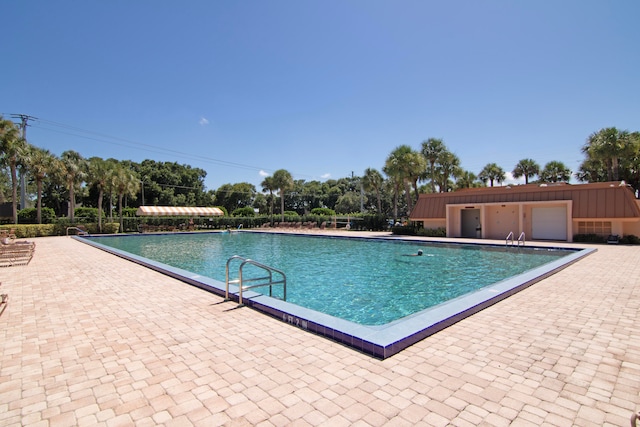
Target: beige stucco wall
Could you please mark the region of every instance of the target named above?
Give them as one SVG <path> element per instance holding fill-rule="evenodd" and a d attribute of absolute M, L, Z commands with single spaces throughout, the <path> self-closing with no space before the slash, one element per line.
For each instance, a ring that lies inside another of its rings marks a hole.
<path fill-rule="evenodd" d="M 505 239 L 512 231 L 515 236 L 514 238 L 517 239 L 520 233 L 519 225 L 520 205 L 510 204 L 508 205 L 490 205 L 485 208 L 484 230 L 483 237 L 490 239 Z"/>

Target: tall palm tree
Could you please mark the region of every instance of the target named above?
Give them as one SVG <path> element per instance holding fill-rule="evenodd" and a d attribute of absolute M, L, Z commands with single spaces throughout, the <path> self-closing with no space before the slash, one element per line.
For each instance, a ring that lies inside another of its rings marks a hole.
<path fill-rule="evenodd" d="M 68 188 L 69 194 L 69 210 L 68 215 L 72 223 L 74 222 L 75 206 L 75 192 L 76 186 L 80 185 L 85 178 L 87 165 L 86 161 L 79 153 L 72 150 L 69 150 L 62 153 L 60 157 L 60 171 Z"/>
<path fill-rule="evenodd" d="M 281 221 L 284 221 L 284 201 L 285 193 L 294 186 L 294 182 L 292 176 L 286 169 L 280 169 L 275 171 L 272 178 L 273 180 L 273 185 L 279 190 L 281 203 Z"/>
<path fill-rule="evenodd" d="M 462 172 L 460 165 L 460 159 L 454 154 L 448 151 L 445 151 L 440 154 L 436 169 L 437 169 L 436 176 L 438 180 L 438 185 L 440 192 L 449 192 L 449 178 L 452 177 L 457 178 Z"/>
<path fill-rule="evenodd" d="M 367 168 L 364 173 L 362 182 L 363 186 L 366 191 L 375 191 L 377 199 L 377 206 L 378 214 L 382 214 L 381 203 L 381 194 L 382 186 L 384 179 L 380 172 L 375 169 L 371 168 Z"/>
<path fill-rule="evenodd" d="M 274 198 L 273 191 L 277 190 L 277 186 L 272 176 L 268 176 L 264 178 L 261 184 L 263 193 L 269 191 L 270 207 L 270 212 L 271 224 L 273 225 L 274 202 Z"/>
<path fill-rule="evenodd" d="M 519 161 L 512 172 L 513 177 L 517 179 L 524 176 L 525 180 L 525 184 L 529 184 L 529 179 L 539 174 L 540 172 L 540 167 L 537 162 L 530 158 L 526 158 Z"/>
<path fill-rule="evenodd" d="M 98 191 L 98 199 L 97 203 L 98 209 L 98 226 L 99 232 L 102 232 L 102 218 L 104 193 L 109 184 L 109 180 L 112 175 L 112 171 L 116 168 L 116 164 L 112 161 L 107 161 L 99 157 L 91 157 L 88 162 L 88 168 L 87 181 L 88 185 L 95 186 Z"/>
<path fill-rule="evenodd" d="M 46 178 L 54 173 L 55 163 L 55 156 L 48 150 L 33 146 L 29 146 L 30 153 L 27 157 L 27 170 L 36 182 L 37 192 L 37 202 L 36 207 L 38 224 L 42 224 L 42 199 L 43 183 Z"/>
<path fill-rule="evenodd" d="M 494 181 L 500 183 L 506 179 L 506 175 L 503 169 L 495 163 L 489 163 L 481 171 L 478 176 L 479 179 L 485 182 L 489 181 L 491 187 L 493 187 Z"/>
<path fill-rule="evenodd" d="M 131 196 L 132 198 L 136 196 L 140 180 L 134 171 L 130 170 L 121 165 L 119 165 L 111 169 L 109 187 L 118 195 L 118 210 L 120 225 L 120 230 L 124 232 L 123 223 L 123 200 L 125 196 Z"/>
<path fill-rule="evenodd" d="M 541 180 L 545 182 L 568 182 L 571 177 L 571 170 L 565 166 L 563 162 L 557 161 L 551 161 L 546 164 L 543 169 L 540 175 Z"/>
<path fill-rule="evenodd" d="M 413 185 L 417 200 L 418 194 L 417 182 L 423 174 L 426 167 L 426 161 L 422 155 L 414 150 L 408 145 L 402 145 L 395 148 L 390 154 L 385 163 L 385 174 L 389 170 L 389 174 L 399 179 L 400 183 L 404 185 L 408 211 L 412 211 L 413 202 L 410 185 Z"/>
<path fill-rule="evenodd" d="M 441 139 L 434 138 L 430 138 L 427 140 L 422 142 L 422 153 L 425 158 L 429 164 L 427 173 L 431 181 L 431 187 L 432 193 L 436 192 L 435 188 L 436 182 L 436 170 L 435 166 L 442 152 L 447 151 L 447 149 L 445 145 Z"/>
<path fill-rule="evenodd" d="M 12 187 L 12 217 L 14 225 L 18 223 L 17 210 L 17 203 L 18 197 L 17 192 L 18 184 L 17 169 L 21 162 L 26 150 L 27 144 L 25 140 L 21 138 L 17 127 L 12 121 L 3 119 L 0 115 L 0 145 L 1 155 L 0 159 L 2 163 L 10 168 Z"/>

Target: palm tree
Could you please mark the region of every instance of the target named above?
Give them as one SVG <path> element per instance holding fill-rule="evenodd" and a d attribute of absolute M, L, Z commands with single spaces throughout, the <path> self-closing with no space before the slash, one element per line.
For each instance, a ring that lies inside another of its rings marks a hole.
<path fill-rule="evenodd" d="M 54 165 L 55 156 L 48 150 L 29 145 L 30 153 L 27 157 L 27 170 L 33 177 L 36 182 L 37 192 L 37 220 L 38 224 L 42 224 L 42 199 L 43 183 L 46 177 L 54 173 L 55 163 Z"/>
<path fill-rule="evenodd" d="M 571 177 L 571 170 L 565 166 L 563 162 L 557 161 L 551 161 L 546 164 L 540 175 L 541 180 L 544 182 L 568 182 Z"/>
<path fill-rule="evenodd" d="M 385 163 L 387 170 L 391 171 L 391 174 L 399 178 L 401 183 L 404 184 L 407 203 L 407 208 L 409 212 L 412 210 L 413 202 L 410 185 L 414 185 L 413 186 L 417 200 L 418 194 L 417 182 L 423 174 L 426 167 L 426 161 L 422 155 L 412 149 L 407 145 L 401 145 L 393 150 Z"/>
<path fill-rule="evenodd" d="M 619 166 L 620 160 L 629 155 L 632 150 L 632 141 L 631 134 L 627 131 L 621 131 L 614 127 L 609 128 L 604 128 L 590 135 L 582 150 L 589 157 L 602 160 L 605 164 L 607 168 L 607 178 L 610 182 L 619 180 Z"/>
<path fill-rule="evenodd" d="M 382 186 L 384 179 L 380 172 L 375 169 L 371 168 L 367 168 L 364 173 L 362 182 L 363 186 L 366 191 L 375 191 L 377 198 L 377 206 L 378 214 L 382 214 L 381 203 L 381 192 Z"/>
<path fill-rule="evenodd" d="M 388 185 L 392 186 L 393 196 L 393 207 L 394 223 L 397 222 L 398 216 L 398 207 L 400 187 L 401 187 L 403 180 L 400 175 L 393 167 L 393 165 L 387 164 L 383 167 L 383 171 L 388 177 Z"/>
<path fill-rule="evenodd" d="M 85 159 L 78 153 L 72 150 L 69 150 L 62 153 L 60 157 L 60 171 L 68 188 L 69 194 L 69 210 L 68 215 L 72 223 L 74 222 L 75 200 L 75 187 L 83 182 L 86 175 L 86 170 L 87 164 Z"/>
<path fill-rule="evenodd" d="M 99 232 L 102 232 L 102 218 L 104 193 L 109 184 L 109 179 L 112 175 L 112 171 L 116 168 L 116 164 L 111 161 L 106 161 L 99 157 L 91 157 L 88 162 L 88 170 L 87 181 L 88 185 L 95 186 L 98 191 L 98 199 L 97 203 L 98 211 L 98 226 Z"/>
<path fill-rule="evenodd" d="M 26 141 L 20 137 L 18 129 L 12 121 L 3 119 L 0 115 L 0 151 L 2 163 L 10 168 L 11 179 L 12 183 L 12 217 L 14 225 L 18 223 L 17 212 L 17 205 L 18 197 L 17 192 L 18 184 L 17 169 L 20 165 L 24 157 L 27 146 Z"/>
<path fill-rule="evenodd" d="M 436 171 L 435 166 L 438 161 L 440 156 L 442 152 L 447 151 L 447 149 L 445 145 L 441 139 L 434 138 L 430 138 L 427 140 L 422 142 L 422 153 L 425 158 L 429 164 L 427 173 L 431 181 L 431 187 L 432 193 L 435 193 L 436 177 Z"/>
<path fill-rule="evenodd" d="M 291 175 L 286 169 L 280 169 L 275 171 L 272 178 L 273 182 L 271 183 L 279 190 L 281 202 L 281 221 L 285 222 L 284 221 L 284 201 L 285 193 L 294 186 L 293 179 Z"/>
<path fill-rule="evenodd" d="M 474 173 L 464 170 L 466 171 L 461 171 L 456 180 L 456 189 L 471 188 L 477 187 L 480 184 L 477 182 L 478 178 Z"/>
<path fill-rule="evenodd" d="M 140 178 L 131 170 L 126 168 L 121 165 L 119 165 L 111 169 L 110 181 L 107 186 L 118 195 L 118 210 L 120 225 L 120 230 L 123 231 L 123 197 L 128 196 L 135 197 L 139 186 Z"/>
<path fill-rule="evenodd" d="M 274 198 L 273 193 L 277 188 L 276 184 L 271 176 L 266 176 L 261 184 L 263 192 L 269 192 L 270 205 L 270 209 L 271 225 L 273 225 L 274 202 Z"/>
<path fill-rule="evenodd" d="M 525 180 L 525 184 L 529 184 L 529 178 L 538 175 L 540 172 L 540 166 L 532 159 L 527 158 L 519 161 L 512 172 L 513 177 L 517 179 L 524 176 Z"/>
<path fill-rule="evenodd" d="M 457 178 L 462 172 L 460 165 L 460 159 L 454 154 L 448 151 L 443 151 L 439 156 L 436 169 L 437 171 L 436 176 L 438 180 L 438 185 L 440 192 L 447 192 L 449 189 L 449 178 L 452 177 Z"/>
<path fill-rule="evenodd" d="M 499 166 L 495 163 L 488 163 L 482 170 L 477 177 L 484 182 L 489 181 L 492 188 L 495 181 L 499 183 L 505 181 L 506 177 L 504 170 Z"/>

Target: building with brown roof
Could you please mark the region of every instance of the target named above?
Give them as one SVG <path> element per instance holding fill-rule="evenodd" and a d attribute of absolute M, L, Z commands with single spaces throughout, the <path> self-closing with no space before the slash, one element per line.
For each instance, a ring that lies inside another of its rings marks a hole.
<path fill-rule="evenodd" d="M 505 239 L 511 232 L 516 240 L 520 235 L 529 240 L 550 240 L 571 242 L 575 234 L 595 234 L 605 237 L 612 235 L 640 235 L 640 205 L 632 188 L 623 182 L 607 182 L 575 185 L 563 183 L 516 185 L 467 189 L 447 193 L 421 194 L 410 216 L 410 220 L 427 228 L 446 227 L 447 237 L 475 237 L 490 239 Z"/>

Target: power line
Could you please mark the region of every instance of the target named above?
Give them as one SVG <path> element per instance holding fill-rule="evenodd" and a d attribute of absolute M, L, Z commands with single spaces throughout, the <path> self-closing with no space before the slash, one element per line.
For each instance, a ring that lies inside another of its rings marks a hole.
<path fill-rule="evenodd" d="M 177 155 L 181 157 L 206 163 L 255 171 L 263 171 L 274 172 L 274 169 L 266 168 L 218 159 L 205 156 L 195 155 L 176 150 L 164 148 L 119 137 L 109 135 L 84 129 L 74 126 L 50 120 L 42 119 L 38 119 L 34 117 L 36 124 L 31 126 L 44 130 L 55 132 L 100 142 L 162 154 L 168 154 Z M 306 176 L 312 178 L 317 178 L 306 174 L 294 173 L 298 176 Z M 55 127 L 47 127 L 47 125 Z"/>

